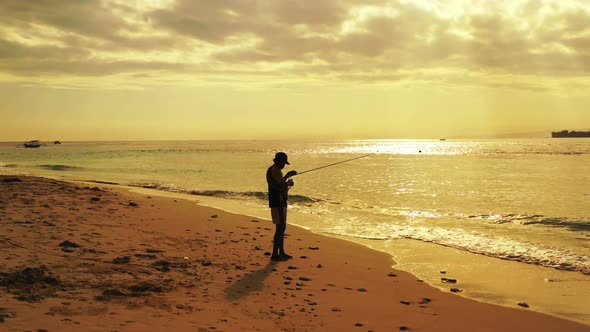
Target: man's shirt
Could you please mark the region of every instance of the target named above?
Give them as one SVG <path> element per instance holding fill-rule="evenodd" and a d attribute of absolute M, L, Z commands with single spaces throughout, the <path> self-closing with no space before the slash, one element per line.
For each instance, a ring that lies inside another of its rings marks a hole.
<path fill-rule="evenodd" d="M 273 165 L 268 168 L 266 175 L 268 185 L 268 189 L 269 207 L 276 207 L 287 206 L 287 187 L 285 182 L 283 176 L 281 169 L 275 165 Z"/>

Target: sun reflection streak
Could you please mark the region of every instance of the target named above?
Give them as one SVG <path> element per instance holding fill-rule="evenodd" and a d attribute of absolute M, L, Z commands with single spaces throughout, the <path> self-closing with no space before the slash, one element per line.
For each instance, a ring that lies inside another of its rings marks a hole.
<path fill-rule="evenodd" d="M 453 142 L 426 140 L 361 140 L 357 141 L 345 141 L 344 146 L 336 147 L 324 152 L 329 153 L 368 154 L 372 153 L 377 154 L 412 155 L 455 155 L 464 154 L 472 152 L 476 149 L 476 143 L 462 142 Z"/>

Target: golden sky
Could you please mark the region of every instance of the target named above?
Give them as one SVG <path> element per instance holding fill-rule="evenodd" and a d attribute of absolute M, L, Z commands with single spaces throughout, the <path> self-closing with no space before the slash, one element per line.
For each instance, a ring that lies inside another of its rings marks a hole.
<path fill-rule="evenodd" d="M 0 11 L 0 141 L 33 139 L 90 140 L 323 138 L 423 138 L 499 136 L 524 133 L 547 136 L 550 130 L 590 129 L 590 0 L 360 0 L 276 1 L 236 0 L 35 0 L 1 0 Z"/>

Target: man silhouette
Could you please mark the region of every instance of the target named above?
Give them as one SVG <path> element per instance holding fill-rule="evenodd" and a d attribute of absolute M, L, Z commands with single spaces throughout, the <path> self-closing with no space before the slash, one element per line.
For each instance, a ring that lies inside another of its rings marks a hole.
<path fill-rule="evenodd" d="M 290 165 L 286 153 L 282 152 L 277 152 L 273 160 L 274 164 L 267 169 L 266 176 L 268 187 L 269 208 L 270 206 L 272 220 L 275 225 L 275 232 L 273 242 L 273 249 L 271 257 L 271 261 L 285 261 L 293 257 L 284 252 L 284 238 L 286 227 L 288 191 L 294 184 L 293 180 L 288 179 L 298 173 L 293 170 L 288 172 L 283 177 L 282 170 L 286 165 Z"/>

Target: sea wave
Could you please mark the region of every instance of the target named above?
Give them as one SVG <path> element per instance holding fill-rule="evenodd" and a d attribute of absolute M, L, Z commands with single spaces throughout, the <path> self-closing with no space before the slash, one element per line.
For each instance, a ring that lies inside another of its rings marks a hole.
<path fill-rule="evenodd" d="M 537 155 L 560 156 L 575 156 L 586 155 L 590 154 L 590 151 L 493 151 L 487 152 L 482 154 L 489 155 L 507 155 L 511 156 L 516 155 Z"/>
<path fill-rule="evenodd" d="M 216 190 L 200 190 L 179 188 L 171 184 L 149 183 L 133 183 L 128 185 L 130 186 L 172 192 L 201 196 L 205 196 L 230 199 L 237 199 L 246 200 L 255 199 L 265 201 L 268 199 L 267 193 L 258 191 L 244 191 L 242 192 L 238 191 Z M 302 195 L 289 195 L 289 202 L 292 204 L 303 204 L 307 205 L 322 201 L 324 200 Z"/>
<path fill-rule="evenodd" d="M 14 168 L 19 166 L 16 164 L 10 164 L 0 163 L 0 167 L 5 168 Z"/>
<path fill-rule="evenodd" d="M 469 232 L 460 229 L 456 230 L 439 227 L 418 226 L 393 224 L 380 224 L 371 226 L 371 231 L 367 233 L 365 228 L 362 234 L 349 230 L 334 228 L 325 232 L 330 233 L 367 239 L 382 240 L 409 239 L 436 244 L 487 256 L 563 270 L 580 272 L 590 276 L 590 258 L 579 254 L 571 250 L 553 247 L 545 244 L 524 242 L 500 236 L 492 236 L 473 231 Z"/>
<path fill-rule="evenodd" d="M 82 180 L 85 182 L 95 183 L 102 184 L 114 185 L 118 185 L 120 183 L 108 181 L 96 180 Z"/>
<path fill-rule="evenodd" d="M 44 164 L 42 165 L 38 165 L 37 167 L 42 169 L 58 171 L 72 171 L 85 169 L 83 167 L 77 166 L 58 164 Z"/>
<path fill-rule="evenodd" d="M 590 231 L 590 221 L 573 219 L 562 217 L 549 217 L 542 215 L 512 214 L 487 214 L 485 215 L 471 215 L 467 217 L 470 219 L 487 219 L 496 224 L 513 224 L 526 226 L 527 225 L 536 225 L 568 229 L 572 231 Z"/>

